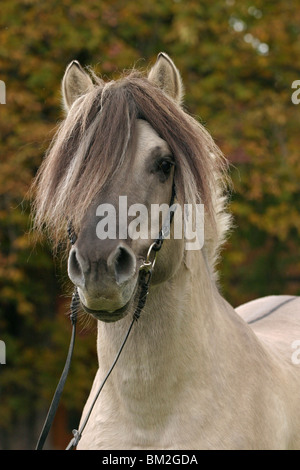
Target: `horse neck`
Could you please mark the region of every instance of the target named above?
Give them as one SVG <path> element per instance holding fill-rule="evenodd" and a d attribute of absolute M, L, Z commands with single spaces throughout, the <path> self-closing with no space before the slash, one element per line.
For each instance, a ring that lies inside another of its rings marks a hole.
<path fill-rule="evenodd" d="M 203 256 L 201 252 L 187 253 L 186 261 L 171 280 L 161 285 L 151 287 L 146 304 L 140 318 L 133 329 L 112 377 L 111 386 L 115 385 L 116 389 L 125 393 L 132 397 L 133 390 L 145 388 L 144 393 L 159 389 L 166 390 L 175 379 L 179 382 L 200 374 L 207 380 L 212 375 L 211 371 L 216 365 L 218 350 L 221 356 L 230 344 L 233 332 L 231 322 L 227 318 L 233 318 L 234 314 L 233 310 L 219 294 L 215 283 L 212 279 Z M 102 376 L 109 369 L 125 335 L 131 319 L 127 318 L 113 324 L 107 324 L 99 323 L 98 345 L 99 365 Z M 219 361 L 224 362 L 224 356 Z"/>

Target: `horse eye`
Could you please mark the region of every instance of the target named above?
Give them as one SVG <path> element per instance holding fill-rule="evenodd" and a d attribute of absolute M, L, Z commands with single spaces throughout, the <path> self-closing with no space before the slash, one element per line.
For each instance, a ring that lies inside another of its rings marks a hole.
<path fill-rule="evenodd" d="M 165 174 L 163 175 L 168 175 L 170 172 L 173 165 L 174 165 L 173 162 L 166 160 L 159 162 L 159 169 Z"/>

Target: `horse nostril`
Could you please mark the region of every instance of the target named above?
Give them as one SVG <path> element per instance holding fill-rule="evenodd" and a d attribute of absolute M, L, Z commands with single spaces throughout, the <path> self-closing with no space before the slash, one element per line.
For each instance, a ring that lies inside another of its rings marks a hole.
<path fill-rule="evenodd" d="M 68 273 L 69 277 L 74 284 L 81 287 L 84 282 L 84 276 L 79 262 L 78 261 L 75 248 L 70 253 L 68 263 Z"/>
<path fill-rule="evenodd" d="M 115 252 L 114 261 L 114 272 L 116 280 L 118 284 L 122 284 L 133 276 L 135 272 L 136 263 L 135 258 L 133 254 L 130 249 L 123 246 L 119 246 Z"/>

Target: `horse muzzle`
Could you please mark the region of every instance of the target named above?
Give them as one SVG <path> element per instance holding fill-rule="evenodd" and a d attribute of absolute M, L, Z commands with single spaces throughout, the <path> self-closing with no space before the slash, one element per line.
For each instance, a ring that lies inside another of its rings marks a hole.
<path fill-rule="evenodd" d="M 82 306 L 85 311 L 101 321 L 116 321 L 122 318 L 126 315 L 137 284 L 137 279 L 136 258 L 130 247 L 122 243 L 117 243 L 112 249 L 103 251 L 95 257 L 95 250 L 83 250 L 78 246 L 72 248 L 69 255 L 68 266 L 68 274 L 70 279 L 77 288 Z"/>

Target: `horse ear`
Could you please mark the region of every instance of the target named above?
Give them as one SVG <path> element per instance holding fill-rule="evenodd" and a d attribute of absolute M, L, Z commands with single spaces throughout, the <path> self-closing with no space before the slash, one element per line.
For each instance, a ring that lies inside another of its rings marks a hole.
<path fill-rule="evenodd" d="M 179 72 L 175 65 L 169 56 L 165 53 L 158 53 L 157 61 L 150 71 L 148 75 L 148 79 L 153 83 L 162 89 L 164 92 L 178 103 L 181 104 L 184 92 L 181 77 Z"/>
<path fill-rule="evenodd" d="M 87 73 L 83 69 L 78 61 L 74 60 L 68 66 L 65 72 L 62 82 L 62 90 L 63 104 L 66 111 L 68 112 L 74 101 L 80 96 L 86 93 L 93 88 L 93 83 L 91 79 Z"/>

